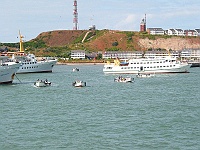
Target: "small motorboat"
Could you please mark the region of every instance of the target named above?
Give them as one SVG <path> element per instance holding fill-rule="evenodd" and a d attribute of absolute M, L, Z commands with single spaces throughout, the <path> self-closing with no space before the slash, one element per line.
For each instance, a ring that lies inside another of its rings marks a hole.
<path fill-rule="evenodd" d="M 43 81 L 44 80 L 39 80 L 39 79 L 33 84 L 37 87 L 44 87 L 52 85 L 51 84 L 51 81 L 50 83 L 47 79 Z"/>
<path fill-rule="evenodd" d="M 144 74 L 138 73 L 136 76 L 136 77 L 141 78 L 147 78 L 155 76 L 154 74 Z"/>
<path fill-rule="evenodd" d="M 77 68 L 73 68 L 72 71 L 75 72 L 80 70 Z"/>
<path fill-rule="evenodd" d="M 128 77 L 124 77 L 121 76 L 117 77 L 113 80 L 116 82 L 130 83 L 132 83 L 134 80 L 134 78 Z"/>
<path fill-rule="evenodd" d="M 77 80 L 71 84 L 75 87 L 85 87 L 86 86 L 86 82 L 81 81 Z"/>

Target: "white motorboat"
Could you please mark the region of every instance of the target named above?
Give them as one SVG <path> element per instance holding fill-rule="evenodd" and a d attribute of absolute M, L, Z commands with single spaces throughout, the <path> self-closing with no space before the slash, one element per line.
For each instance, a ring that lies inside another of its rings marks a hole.
<path fill-rule="evenodd" d="M 23 36 L 22 36 L 19 31 L 20 43 L 20 51 L 17 53 L 13 53 L 12 58 L 13 61 L 16 61 L 22 64 L 17 72 L 18 73 L 39 73 L 48 72 L 52 72 L 53 67 L 54 67 L 57 62 L 57 59 L 53 59 L 49 58 L 43 59 L 41 61 L 37 61 L 37 60 L 34 54 L 26 54 L 24 53 L 23 40 L 22 41 Z"/>
<path fill-rule="evenodd" d="M 20 64 L 15 62 L 8 62 L 6 61 L 8 57 L 6 56 L 0 56 L 0 84 L 11 83 L 13 82 L 14 78 L 15 75 L 20 66 Z"/>
<path fill-rule="evenodd" d="M 50 83 L 47 79 L 43 81 L 44 80 L 39 80 L 39 79 L 33 84 L 37 87 L 44 87 L 52 85 L 51 84 L 51 81 Z"/>
<path fill-rule="evenodd" d="M 71 84 L 75 87 L 85 87 L 86 86 L 86 82 L 81 81 L 77 80 Z"/>
<path fill-rule="evenodd" d="M 134 81 L 134 78 L 128 77 L 124 77 L 120 76 L 118 77 L 117 77 L 113 80 L 116 82 L 130 83 Z"/>
<path fill-rule="evenodd" d="M 138 73 L 136 76 L 136 77 L 141 78 L 145 78 L 154 77 L 156 75 L 154 74 L 148 74 L 144 73 L 146 74 L 142 73 Z"/>
<path fill-rule="evenodd" d="M 154 74 L 163 73 L 187 73 L 190 66 L 187 62 L 182 62 L 173 57 L 169 56 L 165 57 L 159 58 L 141 58 L 131 59 L 124 63 L 121 63 L 119 59 L 114 60 L 114 63 L 107 62 L 104 66 L 103 71 L 104 73 L 109 74 L 133 74 L 144 73 L 151 74 L 156 73 Z"/>
<path fill-rule="evenodd" d="M 72 70 L 73 72 L 78 71 L 80 70 L 77 68 L 73 68 Z"/>

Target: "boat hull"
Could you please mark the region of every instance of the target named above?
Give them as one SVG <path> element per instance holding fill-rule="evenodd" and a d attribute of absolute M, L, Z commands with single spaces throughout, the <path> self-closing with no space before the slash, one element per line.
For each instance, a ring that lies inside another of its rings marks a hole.
<path fill-rule="evenodd" d="M 153 74 L 158 74 L 175 73 L 188 73 L 188 71 L 191 65 L 187 63 L 164 63 L 160 65 L 164 66 L 166 67 L 161 67 L 155 63 L 155 60 L 147 61 L 148 59 L 144 61 L 146 64 L 144 65 L 139 64 L 142 62 L 142 61 L 136 60 L 138 61 L 134 64 L 130 64 L 126 66 L 117 65 L 113 64 L 105 64 L 104 67 L 103 72 L 106 74 L 136 74 L 140 73 Z M 148 65 L 147 62 L 149 62 L 150 65 Z M 152 62 L 152 66 L 150 63 L 150 62 Z"/>
<path fill-rule="evenodd" d="M 144 73 L 146 74 L 137 74 L 136 77 L 141 78 L 149 78 L 155 76 L 154 74 L 148 74 Z"/>
<path fill-rule="evenodd" d="M 134 79 L 130 77 L 118 77 L 114 79 L 115 82 L 128 83 L 132 83 Z"/>
<path fill-rule="evenodd" d="M 86 86 L 86 82 L 80 81 L 75 81 L 75 82 L 71 84 L 75 87 L 85 87 Z"/>
<path fill-rule="evenodd" d="M 184 69 L 173 69 L 168 70 L 144 70 L 146 71 L 132 70 L 123 71 L 119 70 L 107 71 L 104 70 L 104 73 L 107 74 L 136 74 L 140 73 L 155 74 L 166 74 L 170 73 L 168 74 L 175 73 L 189 73 L 189 71 Z"/>
<path fill-rule="evenodd" d="M 51 82 L 39 81 L 37 81 L 33 84 L 37 87 L 44 87 L 52 85 L 51 84 Z"/>
<path fill-rule="evenodd" d="M 57 60 L 50 60 L 48 61 L 43 61 L 31 64 L 32 63 L 24 64 L 26 63 L 22 63 L 18 71 L 17 70 L 17 74 L 34 73 L 45 73 L 52 72 L 52 70 L 54 66 L 57 62 Z"/>
<path fill-rule="evenodd" d="M 13 64 L 5 66 L 0 66 L 0 84 L 5 84 L 12 83 L 14 79 L 14 77 L 16 73 L 19 68 L 20 64 L 18 63 L 13 63 Z"/>
<path fill-rule="evenodd" d="M 194 67 L 200 67 L 200 62 L 193 62 L 195 63 L 191 63 L 191 68 Z"/>

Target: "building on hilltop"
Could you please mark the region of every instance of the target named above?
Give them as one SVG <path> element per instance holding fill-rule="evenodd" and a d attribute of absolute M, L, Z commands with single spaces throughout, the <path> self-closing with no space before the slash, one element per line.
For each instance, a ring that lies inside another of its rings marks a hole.
<path fill-rule="evenodd" d="M 169 34 L 167 35 L 175 35 L 176 34 L 175 29 L 168 29 L 167 33 Z"/>
<path fill-rule="evenodd" d="M 143 18 L 140 24 L 140 32 L 146 32 L 146 15 L 145 13 L 145 18 Z"/>
<path fill-rule="evenodd" d="M 180 29 L 175 29 L 175 35 L 180 36 L 184 36 L 184 30 Z"/>
<path fill-rule="evenodd" d="M 147 30 L 148 34 L 155 35 L 165 35 L 163 34 L 169 35 L 184 36 L 200 36 L 200 29 L 188 30 L 176 29 L 172 29 L 164 30 L 161 28 L 147 28 Z"/>
<path fill-rule="evenodd" d="M 195 31 L 196 31 L 198 36 L 200 36 L 200 29 L 195 29 Z"/>
<path fill-rule="evenodd" d="M 198 32 L 194 30 L 184 30 L 185 37 L 186 36 L 198 36 Z"/>
<path fill-rule="evenodd" d="M 147 30 L 148 34 L 155 35 L 164 35 L 165 33 L 165 31 L 161 28 L 147 28 Z"/>

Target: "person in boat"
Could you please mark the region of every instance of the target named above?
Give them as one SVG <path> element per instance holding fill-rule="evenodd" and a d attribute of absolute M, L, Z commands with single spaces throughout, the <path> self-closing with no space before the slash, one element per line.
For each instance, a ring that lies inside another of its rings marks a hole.
<path fill-rule="evenodd" d="M 42 57 L 42 61 L 45 61 L 44 57 L 43 59 Z"/>
<path fill-rule="evenodd" d="M 43 82 L 46 84 L 48 84 L 49 83 L 47 79 Z"/>

